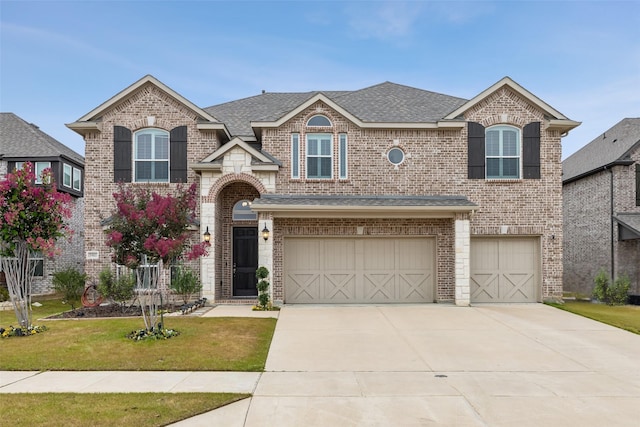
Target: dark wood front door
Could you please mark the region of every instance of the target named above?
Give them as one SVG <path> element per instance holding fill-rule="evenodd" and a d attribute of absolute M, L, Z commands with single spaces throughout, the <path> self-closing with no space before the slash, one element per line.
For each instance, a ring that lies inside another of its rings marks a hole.
<path fill-rule="evenodd" d="M 248 296 L 257 296 L 257 290 L 256 286 L 257 280 L 255 275 L 258 264 L 258 232 L 257 227 L 233 227 L 233 296 L 237 296 L 241 297 Z"/>

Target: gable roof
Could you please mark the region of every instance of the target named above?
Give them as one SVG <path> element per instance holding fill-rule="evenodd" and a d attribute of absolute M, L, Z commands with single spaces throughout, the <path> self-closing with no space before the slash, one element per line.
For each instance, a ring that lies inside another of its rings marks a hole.
<path fill-rule="evenodd" d="M 232 134 L 239 136 L 254 136 L 254 127 L 274 127 L 279 126 L 317 101 L 322 101 L 362 127 L 372 127 L 376 125 L 387 127 L 397 124 L 401 126 L 432 127 L 450 111 L 467 101 L 463 99 L 388 82 L 354 91 L 319 91 L 299 93 L 264 93 L 260 95 L 205 108 L 205 110 L 227 124 Z"/>
<path fill-rule="evenodd" d="M 498 90 L 505 86 L 509 88 L 543 111 L 550 117 L 549 124 L 549 129 L 557 129 L 563 132 L 567 132 L 572 129 L 578 126 L 581 122 L 576 122 L 569 119 L 561 113 L 521 86 L 509 77 L 506 76 L 479 94 L 475 97 L 448 114 L 445 118 L 451 120 L 455 119 L 486 98 Z"/>
<path fill-rule="evenodd" d="M 0 158 L 48 158 L 62 156 L 74 161 L 80 165 L 84 165 L 84 157 L 65 145 L 39 129 L 36 125 L 27 122 L 15 114 L 10 112 L 0 113 Z"/>
<path fill-rule="evenodd" d="M 634 163 L 629 157 L 634 148 L 640 147 L 640 118 L 625 118 L 573 154 L 562 162 L 563 174 L 563 183 L 567 183 L 595 173 L 605 167 L 621 164 L 630 164 Z"/>
<path fill-rule="evenodd" d="M 224 124 L 220 122 L 214 117 L 179 94 L 167 86 L 151 75 L 147 75 L 142 78 L 98 106 L 74 122 L 65 125 L 69 128 L 81 134 L 87 131 L 98 130 L 97 121 L 104 112 L 134 93 L 146 84 L 152 84 L 188 108 L 201 118 L 201 123 L 197 124 L 201 128 L 222 130 L 229 138 L 229 134 Z"/>

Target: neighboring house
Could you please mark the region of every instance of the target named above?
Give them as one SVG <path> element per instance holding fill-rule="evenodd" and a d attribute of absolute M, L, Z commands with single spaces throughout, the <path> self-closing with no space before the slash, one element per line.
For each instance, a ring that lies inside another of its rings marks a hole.
<path fill-rule="evenodd" d="M 614 277 L 626 274 L 631 280 L 631 293 L 640 295 L 640 118 L 626 118 L 621 121 L 568 158 L 563 163 L 564 271 L 565 290 L 590 295 L 594 285 L 593 280 L 599 269 L 603 268 Z"/>
<path fill-rule="evenodd" d="M 86 271 L 93 276 L 111 263 L 101 223 L 114 209 L 112 194 L 121 181 L 167 193 L 180 182 L 197 182 L 200 188 L 199 233 L 192 237 L 201 240 L 206 231 L 211 237 L 210 253 L 199 262 L 204 296 L 218 302 L 256 297 L 255 269 L 260 264 L 269 268 L 273 300 L 286 303 L 453 302 L 459 305 L 485 301 L 534 302 L 562 296 L 561 136 L 578 125 L 507 77 L 468 100 L 387 82 L 359 90 L 295 93 L 267 93 L 201 109 L 153 77 L 147 75 L 68 126 L 85 137 L 87 164 L 86 250 L 96 259 L 86 261 Z"/>
<path fill-rule="evenodd" d="M 13 113 L 0 113 L 0 179 L 4 179 L 7 174 L 22 166 L 26 162 L 32 162 L 37 175 L 47 168 L 52 169 L 58 191 L 72 195 L 72 216 L 67 222 L 73 233 L 70 239 L 60 239 L 56 244 L 61 250 L 60 255 L 50 259 L 39 253 L 31 254 L 36 261 L 35 277 L 33 283 L 33 294 L 52 293 L 52 274 L 67 267 L 72 267 L 82 271 L 84 267 L 84 235 L 83 231 L 84 221 L 84 183 L 84 158 L 74 151 L 39 129 L 36 125 L 27 122 Z"/>

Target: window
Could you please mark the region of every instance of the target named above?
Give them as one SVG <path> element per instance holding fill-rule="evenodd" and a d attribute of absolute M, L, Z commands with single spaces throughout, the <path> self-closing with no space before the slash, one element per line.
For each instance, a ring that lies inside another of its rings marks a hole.
<path fill-rule="evenodd" d="M 232 217 L 233 221 L 257 221 L 258 217 L 257 213 L 251 210 L 251 202 L 248 200 L 241 200 L 236 203 L 233 208 Z"/>
<path fill-rule="evenodd" d="M 34 172 L 36 177 L 35 184 L 41 184 L 43 183 L 42 179 L 42 175 L 45 169 L 51 169 L 51 162 L 34 162 L 33 164 L 34 168 Z M 23 168 L 25 162 L 15 162 L 15 170 L 19 170 Z"/>
<path fill-rule="evenodd" d="M 63 185 L 66 187 L 71 187 L 72 185 L 72 168 L 71 166 L 67 164 L 63 164 Z"/>
<path fill-rule="evenodd" d="M 33 270 L 34 277 L 44 277 L 44 258 L 41 252 L 32 252 L 30 255 L 30 266 Z"/>
<path fill-rule="evenodd" d="M 404 160 L 405 159 L 405 155 L 402 149 L 395 147 L 389 150 L 387 154 L 388 159 L 393 165 L 397 166 L 401 164 Z"/>
<path fill-rule="evenodd" d="M 347 134 L 339 134 L 339 179 L 346 179 L 347 177 Z"/>
<path fill-rule="evenodd" d="M 79 191 L 81 191 L 81 170 L 77 168 L 73 168 L 73 189 Z"/>
<path fill-rule="evenodd" d="M 159 267 L 158 263 L 152 263 L 148 260 L 146 255 L 143 255 L 141 262 L 137 269 L 137 278 L 136 289 L 154 289 L 158 287 L 158 281 Z"/>
<path fill-rule="evenodd" d="M 520 179 L 520 131 L 516 128 L 505 126 L 496 126 L 487 129 L 485 134 L 486 140 L 486 179 Z"/>
<path fill-rule="evenodd" d="M 168 132 L 156 129 L 146 129 L 135 134 L 134 154 L 135 182 L 169 182 L 169 136 Z"/>
<path fill-rule="evenodd" d="M 309 127 L 331 127 L 332 125 L 331 121 L 326 117 L 322 115 L 317 115 L 312 117 L 308 120 L 307 125 Z"/>
<path fill-rule="evenodd" d="M 333 151 L 332 136 L 331 134 L 307 134 L 307 159 L 306 163 L 307 167 L 307 178 L 324 179 L 332 179 L 332 164 L 333 160 L 332 155 Z"/>
<path fill-rule="evenodd" d="M 293 133 L 291 141 L 291 178 L 296 179 L 300 178 L 300 173 L 299 168 L 300 164 L 299 157 L 299 134 Z"/>

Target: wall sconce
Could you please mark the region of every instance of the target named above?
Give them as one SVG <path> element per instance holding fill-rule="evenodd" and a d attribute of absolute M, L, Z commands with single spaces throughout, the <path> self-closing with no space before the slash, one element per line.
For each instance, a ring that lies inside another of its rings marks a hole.
<path fill-rule="evenodd" d="M 265 242 L 267 241 L 270 235 L 270 230 L 266 227 L 266 221 L 264 227 L 262 231 L 262 236 Z"/>
<path fill-rule="evenodd" d="M 208 225 L 206 229 L 206 230 L 203 235 L 203 239 L 205 243 L 209 244 L 210 243 L 211 235 L 208 229 Z"/>

